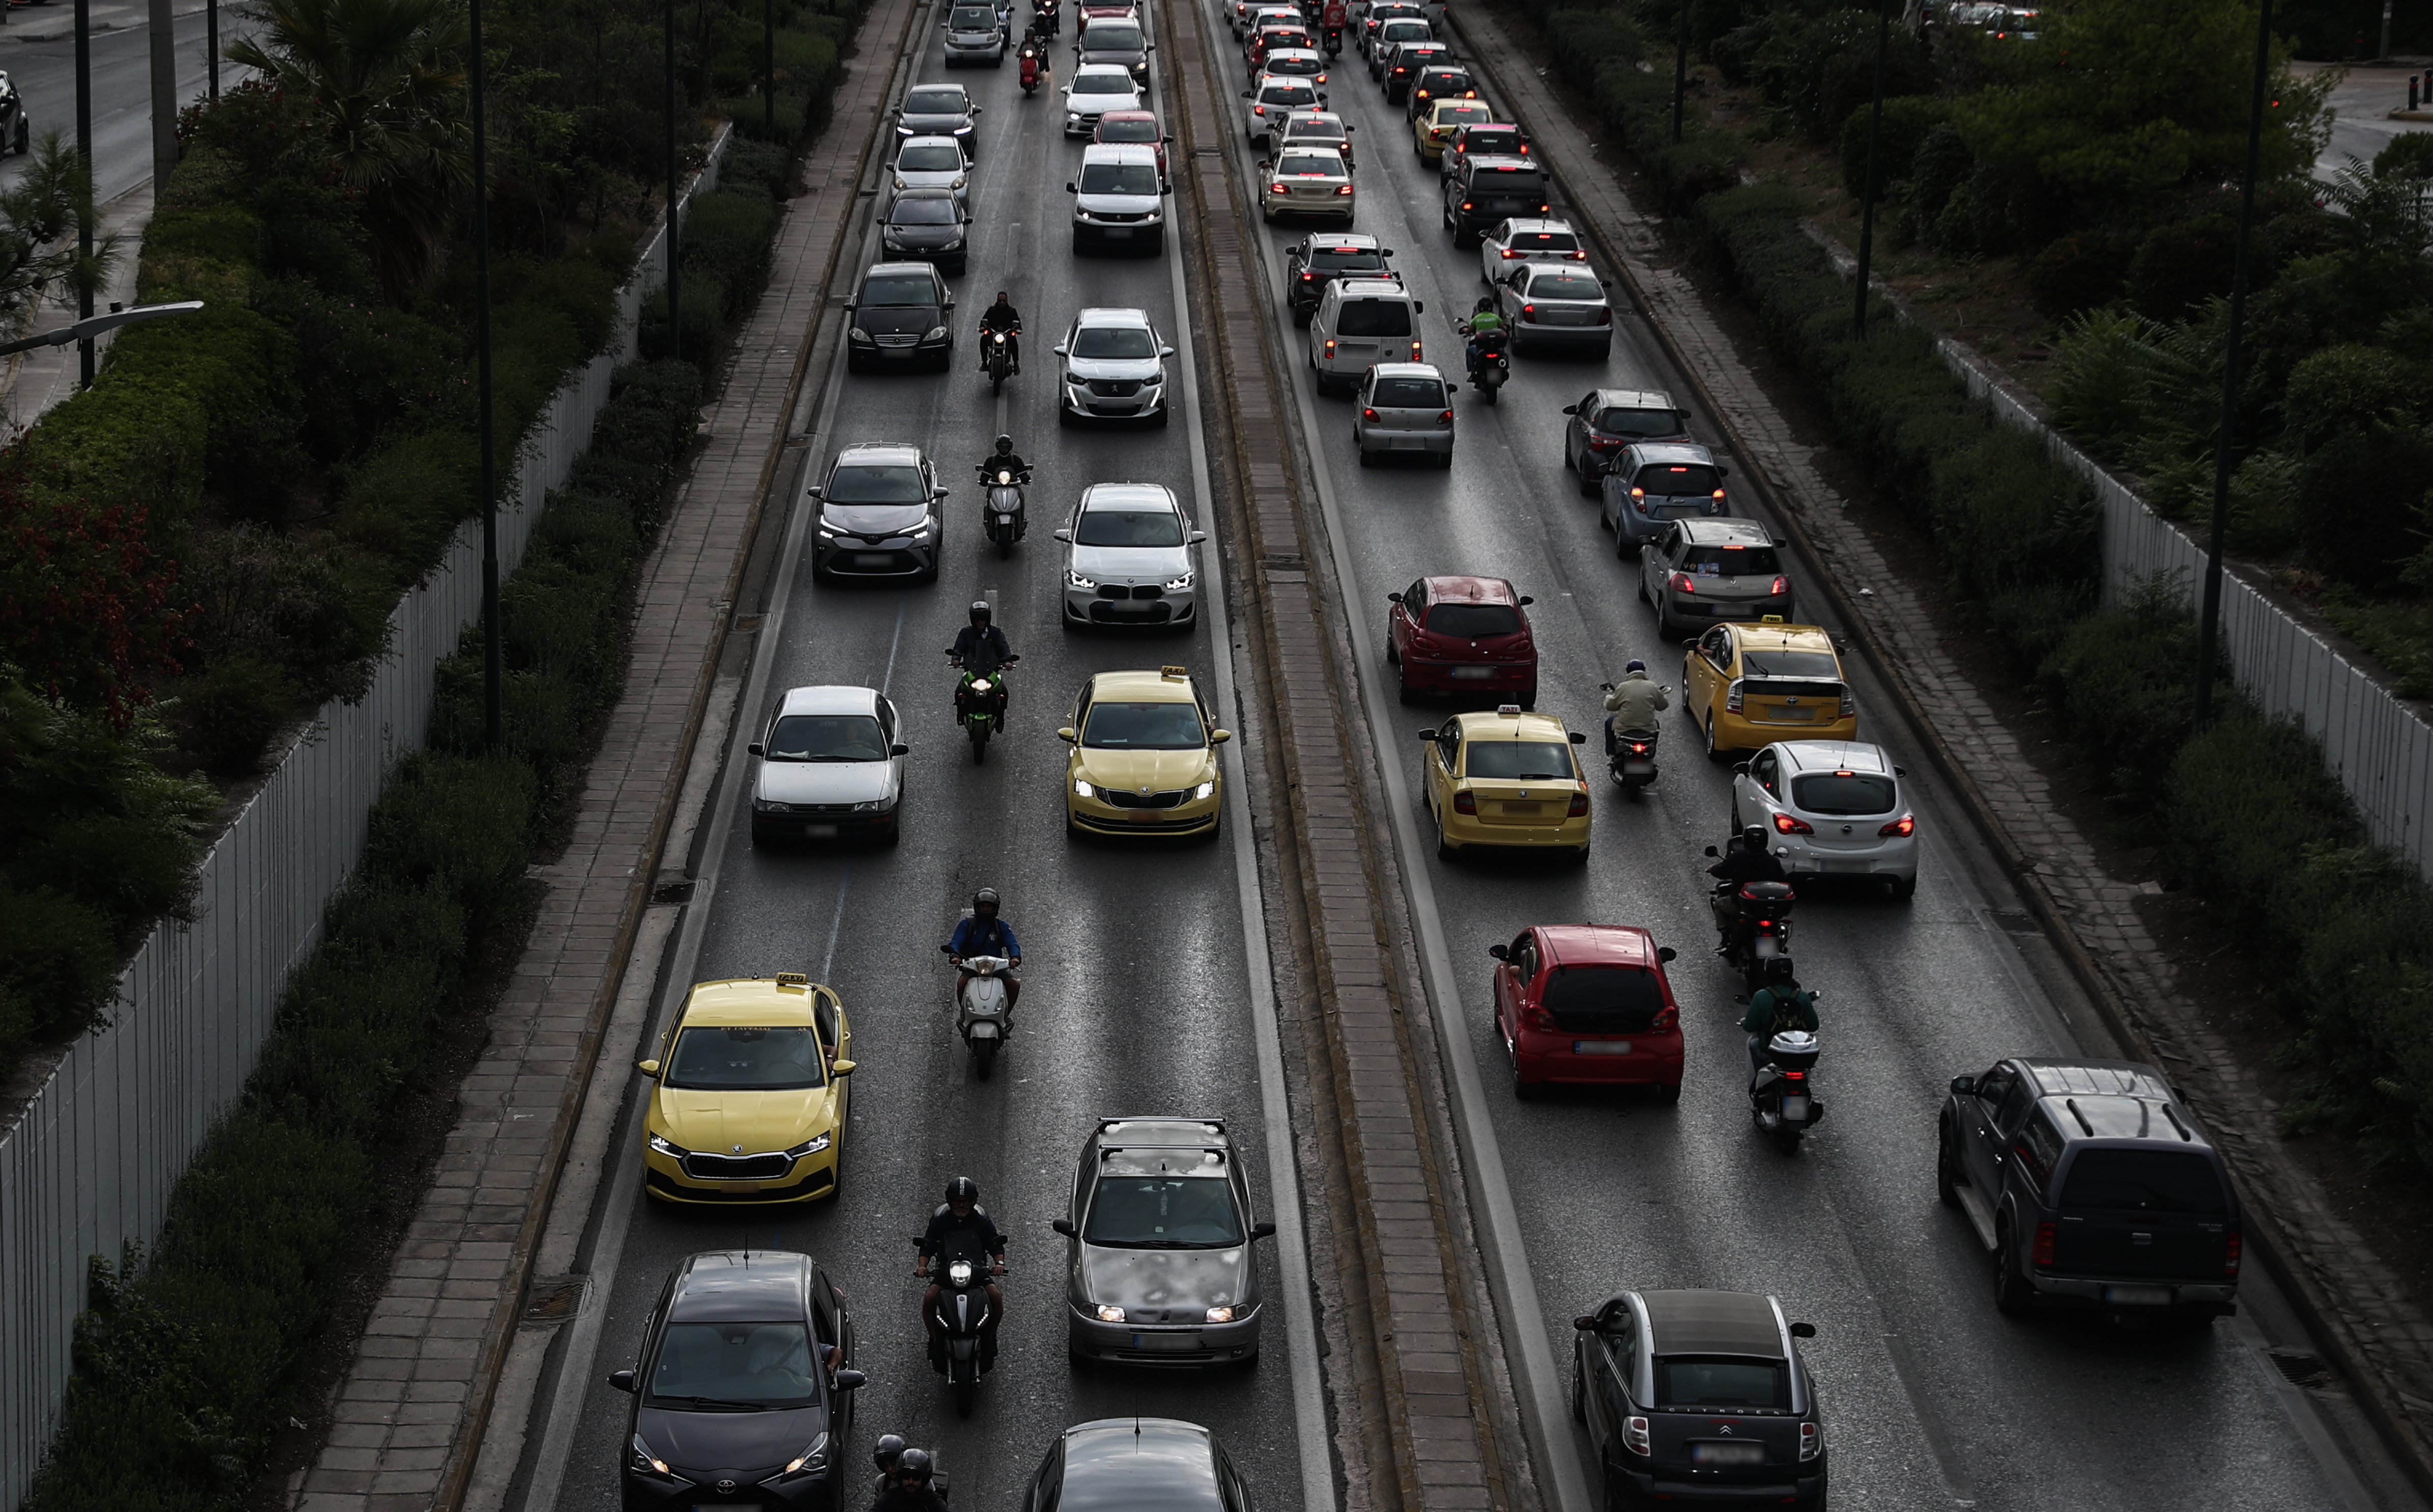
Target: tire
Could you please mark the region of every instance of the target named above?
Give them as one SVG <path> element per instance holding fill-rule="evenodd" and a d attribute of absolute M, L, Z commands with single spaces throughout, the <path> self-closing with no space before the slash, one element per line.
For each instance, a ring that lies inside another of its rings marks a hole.
<path fill-rule="evenodd" d="M 1397 685 L 1398 703 L 1406 705 L 1412 705 L 1421 702 L 1419 693 L 1408 685 L 1407 681 L 1398 678 Z"/>
<path fill-rule="evenodd" d="M 1150 423 L 1153 428 L 1164 429 L 1167 427 L 1170 416 L 1170 407 L 1162 403 Z"/>
<path fill-rule="evenodd" d="M 1359 446 L 1355 437 L 1355 448 L 1358 458 L 1358 466 L 1364 468 L 1373 467 L 1375 464 L 1372 454 L 1365 446 Z"/>
<path fill-rule="evenodd" d="M 1512 1089 L 1516 1100 L 1522 1102 L 1533 1102 L 1539 1100 L 1542 1093 L 1540 1085 L 1523 1080 L 1516 1062 L 1512 1074 Z"/>
<path fill-rule="evenodd" d="M 2013 1254 L 2012 1235 L 2008 1225 L 2004 1224 L 1999 1231 L 1995 1253 L 1996 1268 L 1994 1298 L 1997 1310 L 2005 1317 L 2025 1317 L 2033 1308 L 2033 1289 L 2020 1273 Z"/>
<path fill-rule="evenodd" d="M 1001 535 L 997 540 L 998 555 L 1001 560 L 1011 556 L 1013 542 L 1012 535 Z"/>
<path fill-rule="evenodd" d="M 972 1047 L 974 1064 L 977 1078 L 983 1081 L 990 1079 L 999 1047 L 999 1042 L 994 1039 L 976 1042 Z"/>
<path fill-rule="evenodd" d="M 1796 1155 L 1802 1137 L 1803 1130 L 1794 1128 L 1782 1128 L 1774 1134 L 1774 1142 L 1779 1153 L 1785 1156 Z"/>
<path fill-rule="evenodd" d="M 1576 1360 L 1570 1395 L 1570 1412 L 1574 1422 L 1586 1427 L 1588 1421 L 1582 1373 L 1576 1367 Z"/>
<path fill-rule="evenodd" d="M 1584 498 L 1598 498 L 1601 493 L 1601 476 L 1584 467 L 1575 467 L 1577 494 Z"/>
<path fill-rule="evenodd" d="M 975 722 L 968 725 L 974 765 L 983 764 L 989 737 L 987 724 L 983 722 Z"/>
<path fill-rule="evenodd" d="M 1057 412 L 1059 427 L 1063 429 L 1071 429 L 1076 423 L 1076 418 L 1073 411 L 1060 399 Z"/>
<path fill-rule="evenodd" d="M 1938 1120 L 1938 1147 L 1936 1167 L 1936 1187 L 1938 1198 L 1943 1205 L 1956 1208 L 1962 1204 L 1958 1190 L 1960 1176 L 1958 1160 L 1954 1151 L 1948 1123 Z"/>
<path fill-rule="evenodd" d="M 1916 876 L 1913 875 L 1909 877 L 1897 879 L 1891 884 L 1890 892 L 1893 901 L 1900 903 L 1909 903 L 1914 899 L 1916 889 Z"/>
<path fill-rule="evenodd" d="M 953 1388 L 953 1395 L 958 1418 L 969 1419 L 976 1404 L 978 1385 L 975 1380 L 958 1384 Z"/>
<path fill-rule="evenodd" d="M 1523 692 L 1516 701 L 1523 711 L 1534 711 L 1539 692 L 1538 688 L 1533 685 Z"/>
<path fill-rule="evenodd" d="M 1458 861 L 1459 857 L 1459 848 L 1450 843 L 1446 838 L 1443 822 L 1439 813 L 1437 820 L 1437 848 L 1438 859 L 1450 863 Z"/>
<path fill-rule="evenodd" d="M 1705 724 L 1705 746 L 1707 757 L 1710 763 L 1721 764 L 1727 758 L 1728 752 L 1717 745 L 1714 734 L 1714 717 L 1710 714 Z"/>
<path fill-rule="evenodd" d="M 1659 1103 L 1666 1106 L 1677 1106 L 1681 1098 L 1682 1083 L 1677 1082 L 1659 1084 L 1655 1089 L 1657 1099 Z"/>
<path fill-rule="evenodd" d="M 1454 466 L 1452 450 L 1448 450 L 1438 454 L 1438 463 L 1439 470 L 1450 471 Z"/>
<path fill-rule="evenodd" d="M 899 847 L 902 837 L 902 825 L 899 802 L 899 809 L 895 822 L 890 825 L 881 842 L 888 848 Z"/>
<path fill-rule="evenodd" d="M 1502 384 L 1483 384 L 1480 390 L 1481 396 L 1489 407 L 1497 406 Z"/>

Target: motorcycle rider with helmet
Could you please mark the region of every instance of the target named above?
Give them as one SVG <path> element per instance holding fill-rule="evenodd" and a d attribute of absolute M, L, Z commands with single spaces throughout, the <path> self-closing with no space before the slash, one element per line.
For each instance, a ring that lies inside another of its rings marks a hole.
<path fill-rule="evenodd" d="M 1749 1008 L 1740 1026 L 1746 1035 L 1751 1081 L 1764 1062 L 1767 1047 L 1775 1035 L 1794 1029 L 1815 1033 L 1820 1024 L 1815 1009 L 1815 993 L 1801 989 L 1795 978 L 1794 964 L 1790 959 L 1778 957 L 1767 964 L 1767 984 L 1749 996 Z"/>
<path fill-rule="evenodd" d="M 1723 883 L 1715 891 L 1710 904 L 1721 938 L 1716 955 L 1728 956 L 1732 932 L 1739 915 L 1738 891 L 1744 884 L 1757 881 L 1788 882 L 1788 874 L 1767 845 L 1763 826 L 1751 824 L 1728 844 L 1724 855 L 1707 872 Z"/>
<path fill-rule="evenodd" d="M 1000 917 L 1000 898 L 995 889 L 983 887 L 973 895 L 971 915 L 959 922 L 949 940 L 942 948 L 954 965 L 960 967 L 967 957 L 987 956 L 1005 958 L 1010 963 L 998 976 L 1008 988 L 1007 1008 L 1009 1018 L 1022 988 L 1013 974 L 1021 963 L 1022 950 L 1011 925 Z"/>
<path fill-rule="evenodd" d="M 1020 334 L 1023 321 L 1006 291 L 1001 289 L 996 293 L 995 301 L 980 317 L 980 371 L 988 371 L 988 339 L 994 332 L 1005 332 L 1013 374 L 1021 373 Z"/>
<path fill-rule="evenodd" d="M 1007 694 L 1001 670 L 1019 660 L 1003 631 L 993 624 L 993 610 L 985 600 L 973 602 L 968 612 L 969 623 L 960 631 L 948 654 L 950 665 L 962 670 L 973 678 L 991 678 L 994 684 L 990 695 L 997 726 L 1002 728 Z M 959 684 L 956 696 L 958 717 L 961 717 L 964 684 Z"/>
<path fill-rule="evenodd" d="M 993 450 L 975 466 L 984 483 L 993 481 L 993 475 L 999 470 L 1012 472 L 1017 481 L 1027 480 L 1030 470 L 1029 465 L 1015 450 L 1012 435 L 1002 433 L 996 438 Z"/>
<path fill-rule="evenodd" d="M 891 1433 L 880 1436 L 874 1445 L 873 1460 L 878 1470 L 874 1487 L 874 1495 L 883 1499 L 890 1490 L 899 1484 L 898 1470 L 901 1457 L 910 1447 L 901 1435 Z M 945 1472 L 933 1470 L 929 1480 L 930 1488 L 943 1500 L 951 1494 Z"/>
<path fill-rule="evenodd" d="M 946 1504 L 930 1484 L 935 1473 L 933 1458 L 927 1451 L 909 1446 L 897 1454 L 893 1473 L 874 1503 L 873 1512 L 945 1512 Z"/>
<path fill-rule="evenodd" d="M 1669 707 L 1669 688 L 1655 683 L 1649 676 L 1644 662 L 1635 658 L 1627 662 L 1623 679 L 1610 687 L 1603 705 L 1609 713 L 1605 724 L 1605 750 L 1609 758 L 1615 754 L 1617 729 L 1652 731 L 1658 728 L 1657 715 Z"/>
<path fill-rule="evenodd" d="M 1477 376 L 1479 358 L 1483 353 L 1501 352 L 1505 342 L 1504 324 L 1491 297 L 1480 297 L 1463 327 L 1467 341 L 1465 349 L 1467 374 L 1473 379 Z"/>
<path fill-rule="evenodd" d="M 982 1329 L 982 1349 L 994 1353 L 994 1336 L 1003 1314 L 1002 1293 L 994 1277 L 1004 1273 L 1005 1238 L 978 1201 L 979 1190 L 973 1179 L 957 1175 L 946 1186 L 944 1202 L 934 1211 L 926 1233 L 919 1241 L 914 1270 L 915 1277 L 929 1277 L 932 1259 L 954 1258 L 958 1253 L 976 1259 L 986 1255 L 991 1261 L 986 1287 L 990 1307 L 988 1318 Z M 943 1355 L 944 1333 L 935 1312 L 942 1289 L 934 1279 L 923 1297 L 922 1313 L 928 1333 L 933 1364 Z M 898 1460 L 898 1476 L 904 1473 L 904 1461 Z"/>
<path fill-rule="evenodd" d="M 1349 23 L 1349 10 L 1345 0 L 1326 0 L 1320 16 L 1323 38 L 1331 52 L 1339 51 L 1342 35 Z"/>

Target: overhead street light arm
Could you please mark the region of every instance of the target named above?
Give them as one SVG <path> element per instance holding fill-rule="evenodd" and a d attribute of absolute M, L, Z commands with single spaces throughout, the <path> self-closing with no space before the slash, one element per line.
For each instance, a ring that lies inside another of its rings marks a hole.
<path fill-rule="evenodd" d="M 204 308 L 204 300 L 188 300 L 162 304 L 132 307 L 94 315 L 43 333 L 0 345 L 0 355 L 8 355 L 43 347 L 53 347 L 91 339 L 119 327 L 161 317 L 196 312 Z"/>

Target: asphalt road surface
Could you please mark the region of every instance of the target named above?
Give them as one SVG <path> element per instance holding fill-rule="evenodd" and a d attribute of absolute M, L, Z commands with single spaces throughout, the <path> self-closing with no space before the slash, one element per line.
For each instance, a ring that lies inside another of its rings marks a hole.
<path fill-rule="evenodd" d="M 1441 949 L 1497 1139 L 1564 1397 L 1572 1370 L 1571 1318 L 1619 1287 L 1723 1287 L 1770 1292 L 1819 1332 L 1808 1351 L 1827 1414 L 1836 1502 L 1899 1508 L 2356 1508 L 2418 1504 L 2353 1407 L 2289 1387 L 2263 1351 L 2306 1343 L 2259 1266 L 2246 1267 L 2242 1316 L 2191 1339 L 2048 1317 L 2013 1322 L 1993 1311 L 1990 1269 L 1961 1215 L 1939 1207 L 1933 1192 L 1934 1119 L 1948 1079 L 2014 1053 L 2118 1052 L 1863 661 L 1852 655 L 1863 737 L 1906 766 L 1926 861 L 1914 902 L 1802 889 L 1795 946 L 1804 984 L 1822 991 L 1818 1092 L 1831 1113 L 1795 1157 L 1783 1158 L 1752 1129 L 1744 1095 L 1738 977 L 1712 955 L 1702 850 L 1729 835 L 1729 767 L 1708 763 L 1676 698 L 1660 747 L 1662 778 L 1637 800 L 1597 780 L 1591 861 L 1438 861 L 1420 795 L 1419 730 L 1441 711 L 1396 705 L 1383 653 L 1387 595 L 1426 573 L 1506 576 L 1528 595 L 1541 666 L 1539 708 L 1591 735 L 1591 771 L 1601 750 L 1599 685 L 1635 655 L 1678 692 L 1683 649 L 1660 640 L 1626 562 L 1562 464 L 1562 408 L 1601 385 L 1657 388 L 1697 407 L 1617 283 L 1617 335 L 1608 359 L 1519 355 L 1498 408 L 1461 399 L 1454 467 L 1357 466 L 1346 399 L 1315 397 L 1302 354 L 1308 337 L 1274 304 L 1360 634 L 1370 715 L 1405 817 L 1401 839 L 1423 946 Z M 1558 1093 L 1522 1106 L 1491 1015 L 1489 947 L 1535 923 L 1638 923 L 1681 952 L 1669 976 L 1683 1009 L 1688 1074 L 1677 1109 L 1632 1095 Z M 1417 160 L 1408 122 L 1348 53 L 1330 81 L 1331 105 L 1357 127 L 1360 230 L 1378 235 L 1421 299 L 1433 360 L 1457 378 L 1463 350 L 1449 323 L 1487 292 L 1476 257 L 1440 226 L 1437 168 Z M 1265 234 L 1269 287 L 1281 289 L 1284 250 L 1305 228 L 1280 224 Z M 1823 614 L 1822 594 L 1802 593 L 1800 618 Z M 1734 510 L 1762 516 L 1741 487 Z M 1718 436 L 1701 414 L 1693 434 Z"/>
<path fill-rule="evenodd" d="M 843 445 L 905 440 L 927 448 L 952 493 L 943 576 L 933 586 L 814 586 L 805 557 L 785 601 L 769 696 L 793 685 L 844 683 L 881 688 L 901 710 L 911 752 L 899 848 L 754 851 L 742 803 L 730 828 L 707 837 L 706 910 L 694 980 L 806 970 L 842 992 L 856 1034 L 844 1175 L 837 1200 L 761 1215 L 627 1203 L 614 1215 L 638 1137 L 630 1106 L 612 1147 L 629 1163 L 605 1181 L 587 1268 L 614 1267 L 598 1360 L 573 1385 L 584 1396 L 581 1424 L 562 1463 L 544 1465 L 542 1428 L 561 1361 L 553 1354 L 512 1505 L 616 1505 L 627 1399 L 600 1379 L 632 1363 L 648 1307 L 684 1256 L 723 1247 L 784 1248 L 814 1254 L 847 1291 L 869 1380 L 841 1453 L 858 1509 L 870 1443 L 880 1432 L 936 1450 L 961 1508 L 1008 1507 L 1057 1432 L 1084 1419 L 1139 1412 L 1191 1419 L 1215 1429 L 1256 1491 L 1261 1506 L 1285 1512 L 1301 1504 L 1291 1337 L 1274 1241 L 1259 1245 L 1266 1291 L 1265 1359 L 1203 1376 L 1102 1368 L 1078 1375 L 1066 1358 L 1060 1217 L 1077 1153 L 1098 1114 L 1182 1113 L 1228 1119 L 1243 1147 L 1261 1216 L 1268 1215 L 1268 1147 L 1246 964 L 1243 825 L 1229 822 L 1219 841 L 1133 847 L 1071 841 L 1062 832 L 1066 749 L 1054 734 L 1090 672 L 1181 663 L 1216 688 L 1222 642 L 1204 630 L 1129 635 L 1066 633 L 1058 626 L 1059 544 L 1049 538 L 1085 484 L 1157 481 L 1174 489 L 1201 526 L 1214 528 L 1195 484 L 1193 429 L 1179 414 L 1167 428 L 1059 431 L 1050 348 L 1082 305 L 1139 306 L 1181 348 L 1178 255 L 1076 260 L 1063 184 L 1075 176 L 1082 146 L 1061 136 L 1060 95 L 1023 97 L 1014 68 L 944 69 L 937 32 L 915 22 L 920 82 L 960 81 L 983 110 L 970 273 L 953 278 L 959 346 L 951 372 L 839 376 L 808 447 L 814 481 Z M 1008 1320 L 975 1416 L 959 1422 L 941 1379 L 927 1365 L 910 1273 L 913 1236 L 951 1175 L 979 1181 L 985 1204 L 1009 1234 Z M 1026 954 L 1014 1034 L 992 1080 L 975 1078 L 949 1007 L 952 975 L 938 948 L 983 885 L 998 887 Z M 944 654 L 970 604 L 985 598 L 1023 661 L 1011 680 L 1010 727 L 976 766 L 955 725 Z M 1009 560 L 981 535 L 972 467 L 1002 430 L 1014 436 L 1035 477 L 1029 533 Z M 1001 286 L 1027 319 L 1025 373 L 1007 383 L 1001 405 L 976 370 L 976 322 Z M 748 779 L 749 759 L 730 760 L 723 784 Z M 746 708 L 745 724 L 766 721 L 768 703 Z"/>
<path fill-rule="evenodd" d="M 152 172 L 149 41 L 143 5 L 95 5 L 91 10 L 94 25 L 112 24 L 124 28 L 94 32 L 90 42 L 96 199 L 106 202 L 148 178 Z M 55 129 L 72 145 L 76 127 L 74 43 L 67 34 L 21 42 L 0 29 L 0 65 L 21 91 L 35 135 Z M 176 17 L 179 100 L 182 108 L 207 90 L 206 16 L 198 9 Z M 223 47 L 249 28 L 230 2 L 221 5 L 220 38 Z M 69 8 L 63 1 L 32 13 L 19 11 L 10 18 L 20 27 L 38 20 L 46 30 Z M 251 74 L 223 60 L 220 70 L 223 92 Z M 25 159 L 0 158 L 0 185 L 13 181 Z"/>

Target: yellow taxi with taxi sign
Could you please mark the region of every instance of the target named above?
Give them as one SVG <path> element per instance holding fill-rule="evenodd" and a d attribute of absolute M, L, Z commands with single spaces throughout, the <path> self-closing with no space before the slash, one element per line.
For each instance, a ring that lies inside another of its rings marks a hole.
<path fill-rule="evenodd" d="M 850 1075 L 851 1030 L 838 994 L 799 973 L 780 973 L 772 977 L 714 980 L 695 984 L 655 1057 L 636 1066 L 655 1082 L 645 1114 L 645 1191 L 653 1198 L 683 1204 L 795 1204 L 834 1196 L 840 1181 Z"/>
<path fill-rule="evenodd" d="M 1186 668 L 1168 665 L 1155 670 L 1097 672 L 1080 688 L 1068 724 L 1056 733 L 1072 747 L 1065 776 L 1068 835 L 1190 836 L 1214 837 L 1221 827 L 1222 780 L 1216 748 L 1233 739 L 1230 731 L 1218 728 Z"/>
<path fill-rule="evenodd" d="M 1490 712 L 1466 712 L 1435 728 L 1422 729 L 1425 803 L 1436 824 L 1438 857 L 1449 861 L 1478 847 L 1555 849 L 1568 852 L 1571 859 L 1585 862 L 1590 852 L 1591 814 L 1589 783 L 1574 748 L 1585 742 L 1587 736 L 1568 731 L 1559 718 L 1506 704 Z"/>
<path fill-rule="evenodd" d="M 1843 670 L 1835 643 L 1820 626 L 1784 623 L 1778 615 L 1756 620 L 1715 625 L 1686 644 L 1683 679 L 1684 711 L 1703 731 L 1710 758 L 1786 739 L 1851 740 L 1859 733 L 1856 701 Z"/>

